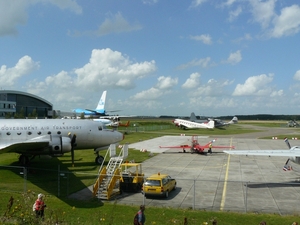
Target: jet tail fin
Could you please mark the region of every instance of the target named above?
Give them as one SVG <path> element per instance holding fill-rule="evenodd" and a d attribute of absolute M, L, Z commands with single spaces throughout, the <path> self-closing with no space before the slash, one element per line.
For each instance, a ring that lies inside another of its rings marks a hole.
<path fill-rule="evenodd" d="M 102 95 L 95 110 L 96 111 L 101 111 L 102 109 L 103 113 L 105 111 L 105 107 L 106 95 L 107 91 L 103 91 Z"/>
<path fill-rule="evenodd" d="M 229 123 L 229 124 L 233 124 L 238 123 L 238 119 L 235 115 L 233 118 Z"/>
<path fill-rule="evenodd" d="M 197 119 L 194 112 L 192 112 L 190 116 L 190 121 L 191 121 L 195 122 Z"/>

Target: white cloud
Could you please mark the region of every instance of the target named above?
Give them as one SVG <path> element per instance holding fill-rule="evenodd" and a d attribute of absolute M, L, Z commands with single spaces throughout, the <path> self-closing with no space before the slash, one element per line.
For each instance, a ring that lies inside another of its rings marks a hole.
<path fill-rule="evenodd" d="M 149 89 L 138 93 L 133 96 L 132 99 L 135 100 L 156 100 L 160 98 L 163 94 L 163 91 L 162 91 L 157 88 L 156 88 L 153 87 Z"/>
<path fill-rule="evenodd" d="M 231 11 L 229 13 L 229 21 L 231 22 L 237 18 L 242 12 L 242 8 L 243 7 L 239 6 L 235 9 L 237 10 Z"/>
<path fill-rule="evenodd" d="M 200 79 L 199 79 L 201 75 L 198 73 L 192 73 L 190 76 L 185 82 L 182 86 L 183 87 L 181 88 L 190 89 L 198 87 L 200 83 Z"/>
<path fill-rule="evenodd" d="M 80 15 L 83 9 L 73 0 L 31 0 L 0 0 L 0 36 L 9 35 L 15 35 L 18 33 L 16 28 L 20 25 L 25 25 L 28 19 L 27 10 L 31 5 L 41 3 L 49 3 L 55 5 L 61 9 L 68 9 Z"/>
<path fill-rule="evenodd" d="M 27 15 L 26 10 L 28 6 L 29 5 L 27 1 L 10 0 L 6 0 L 4 1 L 0 1 L 0 36 L 3 35 L 13 35 L 17 34 L 17 26 L 26 24 L 27 20 Z"/>
<path fill-rule="evenodd" d="M 118 14 L 113 15 L 109 14 L 108 18 L 106 18 L 104 22 L 101 24 L 97 30 L 87 31 L 79 32 L 81 31 L 75 31 L 70 35 L 79 36 L 84 35 L 97 36 L 99 37 L 114 33 L 118 33 L 129 32 L 142 29 L 142 26 L 138 23 L 130 23 L 124 18 L 120 12 L 116 13 Z"/>
<path fill-rule="evenodd" d="M 270 95 L 270 97 L 276 97 L 283 96 L 284 93 L 283 90 L 278 90 L 280 91 L 273 91 Z"/>
<path fill-rule="evenodd" d="M 293 79 L 300 81 L 300 70 L 298 70 L 299 71 L 296 71 L 295 75 L 294 73 Z"/>
<path fill-rule="evenodd" d="M 261 1 L 259 0 L 250 0 L 250 3 L 252 7 L 253 20 L 261 25 L 261 27 L 265 29 L 266 28 L 268 27 L 271 20 L 275 14 L 274 9 L 276 0 Z"/>
<path fill-rule="evenodd" d="M 230 6 L 236 2 L 238 0 L 227 0 L 224 4 L 224 5 L 229 6 Z"/>
<path fill-rule="evenodd" d="M 174 78 L 174 79 L 170 77 L 168 77 L 160 76 L 158 79 L 158 84 L 157 82 L 156 88 L 161 89 L 169 89 L 173 87 L 175 84 L 176 86 L 178 82 L 178 78 Z"/>
<path fill-rule="evenodd" d="M 189 37 L 193 40 L 204 42 L 203 43 L 208 45 L 212 44 L 212 42 L 211 38 L 209 34 L 203 34 L 201 35 L 195 36 L 191 36 Z"/>
<path fill-rule="evenodd" d="M 177 69 L 185 69 L 191 67 L 199 66 L 204 68 L 208 67 L 211 60 L 210 56 L 205 58 L 199 59 L 195 59 L 185 64 L 183 64 L 177 67 Z"/>
<path fill-rule="evenodd" d="M 76 0 L 62 0 L 64 1 L 60 0 L 41 0 L 41 2 L 48 2 L 54 5 L 55 5 L 61 9 L 68 9 L 76 13 L 77 14 L 81 14 L 82 12 L 82 8 L 81 6 L 77 4 Z M 38 2 L 39 2 L 39 0 L 35 0 Z"/>
<path fill-rule="evenodd" d="M 29 56 L 25 56 L 21 58 L 13 68 L 7 68 L 7 66 L 6 65 L 2 65 L 0 69 L 0 84 L 4 86 L 10 86 L 14 85 L 15 81 L 21 77 L 29 74 L 39 69 L 39 62 L 34 62 Z"/>
<path fill-rule="evenodd" d="M 152 5 L 157 3 L 159 1 L 157 0 L 142 0 L 143 4 L 145 4 Z"/>
<path fill-rule="evenodd" d="M 156 70 L 155 61 L 147 61 L 139 63 L 135 63 L 129 60 L 129 58 L 123 55 L 117 51 L 113 51 L 108 48 L 106 49 L 94 49 L 89 62 L 81 68 L 75 69 L 75 74 L 77 74 L 76 84 L 83 88 L 87 88 L 91 90 L 98 90 L 102 87 L 105 88 L 109 87 L 126 89 L 130 89 L 134 87 L 136 79 L 142 78 L 152 73 Z"/>
<path fill-rule="evenodd" d="M 300 7 L 297 5 L 293 5 L 289 7 L 287 7 L 282 9 L 280 15 L 275 17 L 273 21 L 274 27 L 272 30 L 271 35 L 273 37 L 279 38 L 279 37 L 291 35 L 299 32 L 300 28 Z"/>
<path fill-rule="evenodd" d="M 267 74 L 261 74 L 261 75 L 249 77 L 245 82 L 244 84 L 237 84 L 237 85 L 232 95 L 234 96 L 238 96 L 257 95 L 266 95 L 270 94 L 270 87 L 266 86 L 273 81 L 273 74 L 265 75 Z"/>
<path fill-rule="evenodd" d="M 190 7 L 191 8 L 200 6 L 201 4 L 207 1 L 208 0 L 193 0 Z"/>
<path fill-rule="evenodd" d="M 241 51 L 239 50 L 233 53 L 230 53 L 229 57 L 227 58 L 228 59 L 224 61 L 224 63 L 228 63 L 233 65 L 238 63 L 242 60 Z"/>
<path fill-rule="evenodd" d="M 46 77 L 45 82 L 48 86 L 54 86 L 58 88 L 62 88 L 65 89 L 74 86 L 72 77 L 70 77 L 68 73 L 66 71 L 62 71 L 56 75 L 52 76 L 50 76 Z"/>

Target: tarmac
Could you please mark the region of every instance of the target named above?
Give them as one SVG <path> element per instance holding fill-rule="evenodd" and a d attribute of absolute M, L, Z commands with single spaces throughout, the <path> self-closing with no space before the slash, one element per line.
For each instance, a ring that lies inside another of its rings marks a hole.
<path fill-rule="evenodd" d="M 165 207 L 217 211 L 251 212 L 262 213 L 273 213 L 283 215 L 288 214 L 299 215 L 300 207 L 300 182 L 299 178 L 300 164 L 291 163 L 293 170 L 284 172 L 283 167 L 288 157 L 246 156 L 232 156 L 222 152 L 229 149 L 214 149 L 212 154 L 203 155 L 199 154 L 183 153 L 181 149 L 161 148 L 158 146 L 174 146 L 178 145 L 189 144 L 191 140 L 191 136 L 164 136 L 128 145 L 129 147 L 138 150 L 148 150 L 143 154 L 161 153 L 143 162 L 142 166 L 145 177 L 155 173 L 166 173 L 177 180 L 177 186 L 176 190 L 170 193 L 168 198 L 145 198 L 141 192 L 137 193 L 123 193 L 119 195 L 112 201 L 124 204 L 137 206 L 143 204 L 147 206 Z M 203 145 L 215 138 L 214 146 L 235 146 L 235 150 L 260 150 L 269 149 L 273 150 L 277 149 L 288 150 L 286 143 L 281 139 L 276 139 L 276 135 L 283 133 L 292 133 L 299 137 L 298 129 L 289 128 L 277 129 L 258 128 L 262 130 L 255 133 L 221 137 L 205 136 L 199 137 L 198 142 Z M 91 198 L 91 187 L 71 195 L 70 198 L 79 198 L 83 200 Z M 291 146 L 300 145 L 298 140 L 290 140 Z M 267 139 L 257 139 L 259 137 L 273 135 L 273 138 Z"/>

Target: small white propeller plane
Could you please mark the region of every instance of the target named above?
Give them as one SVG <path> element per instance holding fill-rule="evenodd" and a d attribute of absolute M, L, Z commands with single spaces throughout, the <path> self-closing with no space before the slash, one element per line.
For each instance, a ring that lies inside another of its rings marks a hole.
<path fill-rule="evenodd" d="M 68 152 L 71 152 L 72 160 L 72 164 L 74 164 L 74 149 L 93 149 L 97 155 L 95 162 L 101 164 L 103 160 L 103 157 L 99 155 L 98 150 L 107 149 L 110 144 L 118 143 L 120 141 L 124 138 L 123 134 L 114 130 L 108 129 L 101 123 L 89 120 L 72 120 L 50 119 L 0 119 L 0 153 L 14 152 L 20 154 L 19 161 L 21 164 L 26 165 L 30 159 L 38 155 L 49 155 L 55 157 L 61 156 Z"/>
<path fill-rule="evenodd" d="M 285 171 L 291 170 L 291 166 L 288 165 L 289 161 L 291 161 L 297 164 L 300 164 L 300 146 L 295 146 L 291 147 L 289 142 L 288 139 L 289 138 L 284 138 L 284 140 L 287 145 L 289 149 L 290 150 L 230 150 L 222 151 L 228 154 L 235 155 L 244 155 L 249 156 L 247 155 L 262 156 L 275 156 L 288 157 L 288 159 L 285 164 L 283 168 L 284 172 Z"/>

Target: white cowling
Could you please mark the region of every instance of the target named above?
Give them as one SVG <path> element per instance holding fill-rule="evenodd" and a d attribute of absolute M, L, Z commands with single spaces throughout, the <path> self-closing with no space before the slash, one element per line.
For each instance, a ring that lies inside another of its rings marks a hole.
<path fill-rule="evenodd" d="M 50 138 L 49 147 L 50 155 L 55 156 L 62 156 L 63 154 L 71 151 L 71 139 L 67 137 L 57 136 L 52 136 L 51 134 Z"/>

